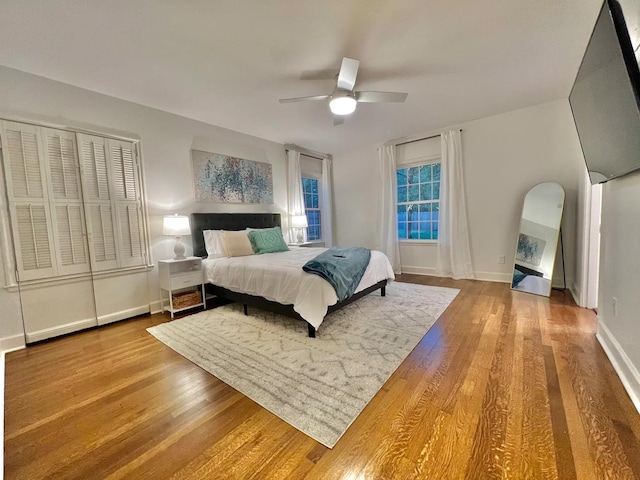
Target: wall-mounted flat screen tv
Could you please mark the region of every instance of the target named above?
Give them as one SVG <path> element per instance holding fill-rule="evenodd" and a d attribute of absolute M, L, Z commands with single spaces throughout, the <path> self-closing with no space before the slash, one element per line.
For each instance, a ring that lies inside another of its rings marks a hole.
<path fill-rule="evenodd" d="M 587 167 L 592 183 L 602 183 L 640 169 L 640 73 L 620 4 L 615 0 L 605 0 L 597 20 L 571 92 L 569 100 Z"/>

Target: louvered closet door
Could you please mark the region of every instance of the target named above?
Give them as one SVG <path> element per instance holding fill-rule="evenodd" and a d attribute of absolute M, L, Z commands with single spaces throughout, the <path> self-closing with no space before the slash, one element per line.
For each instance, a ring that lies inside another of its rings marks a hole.
<path fill-rule="evenodd" d="M 140 192 L 138 175 L 135 159 L 134 145 L 130 142 L 109 139 L 108 141 L 113 179 L 113 189 L 115 200 L 119 253 L 122 266 L 137 266 L 145 264 L 143 226 Z"/>
<path fill-rule="evenodd" d="M 106 138 L 81 134 L 77 134 L 78 148 L 80 159 L 81 180 L 86 211 L 86 221 L 91 265 L 92 271 L 101 271 L 118 268 L 116 225 L 116 213 L 112 203 L 113 196 L 109 179 L 112 176 L 109 151 Z"/>
<path fill-rule="evenodd" d="M 42 128 L 48 178 L 50 203 L 54 222 L 53 236 L 57 254 L 57 268 L 60 275 L 90 272 L 89 253 L 86 240 L 85 224 L 79 166 L 76 146 L 75 133 Z"/>
<path fill-rule="evenodd" d="M 89 233 L 92 267 L 95 272 L 122 267 L 145 265 L 145 252 L 144 225 L 142 214 L 139 180 L 135 158 L 134 143 L 109 139 L 102 137 L 77 134 L 81 161 L 82 184 L 87 212 L 87 224 Z"/>
<path fill-rule="evenodd" d="M 39 137 L 39 128 L 31 125 L 2 121 L 0 125 L 0 134 L 2 138 L 4 171 L 6 176 L 7 191 L 16 255 L 18 273 L 20 281 L 50 277 L 56 273 L 54 246 L 51 215 L 48 206 L 48 192 L 42 160 L 43 156 L 42 146 Z"/>

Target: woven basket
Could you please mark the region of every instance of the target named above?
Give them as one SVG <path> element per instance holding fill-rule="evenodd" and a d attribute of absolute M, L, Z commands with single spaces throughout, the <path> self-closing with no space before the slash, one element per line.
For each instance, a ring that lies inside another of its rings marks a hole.
<path fill-rule="evenodd" d="M 173 307 L 175 309 L 179 309 L 187 307 L 196 305 L 201 303 L 201 296 L 200 292 L 196 291 L 189 291 L 185 292 L 176 293 L 172 295 Z"/>

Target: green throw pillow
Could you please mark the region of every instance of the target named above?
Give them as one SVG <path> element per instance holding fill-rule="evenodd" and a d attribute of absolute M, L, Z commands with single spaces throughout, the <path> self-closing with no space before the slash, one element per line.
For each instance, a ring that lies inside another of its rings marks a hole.
<path fill-rule="evenodd" d="M 258 254 L 280 252 L 289 250 L 283 237 L 280 227 L 274 227 L 260 230 L 253 230 L 248 233 L 249 240 L 253 249 L 254 253 Z"/>

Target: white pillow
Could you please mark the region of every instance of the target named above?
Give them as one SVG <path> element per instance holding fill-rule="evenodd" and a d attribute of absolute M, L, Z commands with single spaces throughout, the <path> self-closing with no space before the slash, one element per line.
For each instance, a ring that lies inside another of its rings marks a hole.
<path fill-rule="evenodd" d="M 205 248 L 207 252 L 209 259 L 224 257 L 228 256 L 227 255 L 221 235 L 222 230 L 204 230 L 203 233 L 205 244 Z"/>

